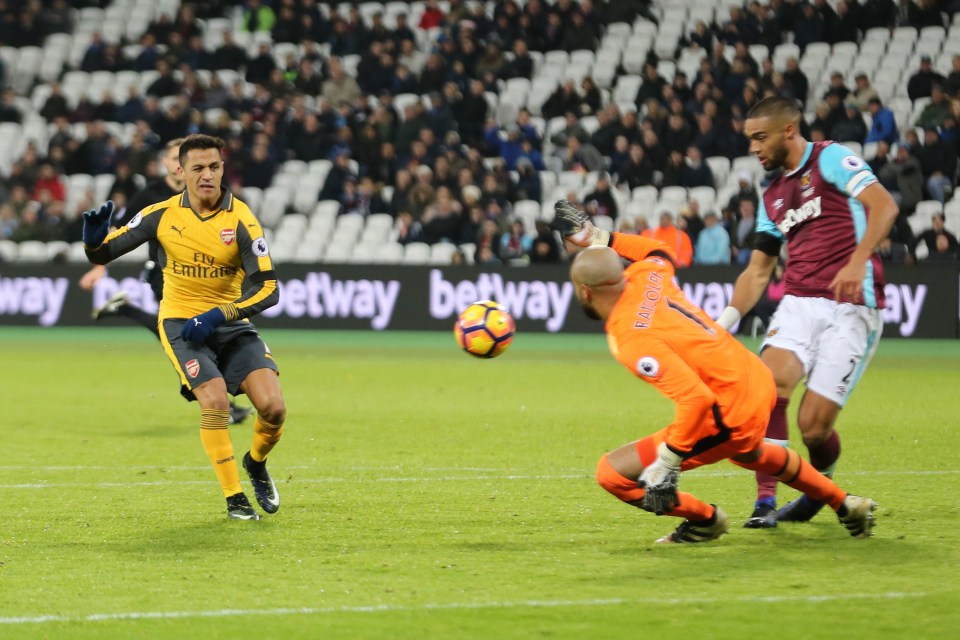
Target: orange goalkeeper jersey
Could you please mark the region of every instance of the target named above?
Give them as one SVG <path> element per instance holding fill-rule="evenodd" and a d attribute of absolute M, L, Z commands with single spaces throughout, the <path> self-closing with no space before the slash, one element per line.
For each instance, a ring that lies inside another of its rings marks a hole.
<path fill-rule="evenodd" d="M 675 279 L 674 257 L 670 248 L 662 242 L 645 237 L 614 233 L 612 247 L 619 255 L 635 262 L 625 270 L 626 288 L 605 323 L 611 351 L 620 362 L 637 376 L 653 385 L 676 404 L 674 420 L 666 429 L 666 442 L 677 451 L 691 453 L 702 451 L 720 439 L 762 438 L 771 411 L 776 401 L 776 390 L 772 374 L 763 362 L 685 297 Z M 723 435 L 724 426 L 732 432 Z"/>

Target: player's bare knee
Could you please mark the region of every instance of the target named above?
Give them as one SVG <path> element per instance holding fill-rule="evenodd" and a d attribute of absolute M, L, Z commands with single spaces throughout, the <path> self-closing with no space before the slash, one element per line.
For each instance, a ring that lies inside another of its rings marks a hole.
<path fill-rule="evenodd" d="M 282 425 L 285 419 L 286 413 L 285 403 L 281 397 L 272 398 L 256 409 L 262 420 L 272 425 Z"/>
<path fill-rule="evenodd" d="M 222 397 L 218 395 L 210 395 L 204 398 L 200 403 L 201 409 L 205 410 L 224 411 L 229 411 L 230 405 L 227 395 L 224 393 Z"/>

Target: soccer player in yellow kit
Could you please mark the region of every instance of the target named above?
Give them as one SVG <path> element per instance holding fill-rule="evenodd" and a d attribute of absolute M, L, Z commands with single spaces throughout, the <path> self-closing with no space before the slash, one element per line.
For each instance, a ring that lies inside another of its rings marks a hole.
<path fill-rule="evenodd" d="M 228 518 L 256 521 L 259 517 L 241 488 L 238 468 L 229 431 L 229 394 L 246 393 L 257 411 L 253 442 L 243 461 L 262 510 L 274 514 L 280 506 L 279 494 L 266 466 L 266 458 L 281 436 L 286 410 L 273 357 L 248 318 L 275 304 L 280 299 L 273 267 L 261 225 L 247 206 L 222 186 L 224 142 L 218 138 L 197 134 L 186 137 L 180 147 L 180 168 L 187 190 L 162 202 L 146 207 L 120 229 L 108 234 L 113 202 L 83 214 L 83 239 L 89 260 L 102 265 L 152 239 L 159 242 L 164 281 L 158 328 L 163 346 L 179 376 L 183 396 L 201 405 L 200 438 L 226 498 Z M 245 277 L 251 286 L 242 290 Z"/>

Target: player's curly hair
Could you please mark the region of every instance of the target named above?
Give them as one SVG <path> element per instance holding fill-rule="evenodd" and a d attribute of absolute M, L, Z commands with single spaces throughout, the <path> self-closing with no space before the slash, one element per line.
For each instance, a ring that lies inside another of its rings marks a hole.
<path fill-rule="evenodd" d="M 221 154 L 226 145 L 223 139 L 213 136 L 202 134 L 191 134 L 182 139 L 179 151 L 179 160 L 182 167 L 186 159 L 187 153 L 191 150 L 217 149 Z"/>
<path fill-rule="evenodd" d="M 756 103 L 749 111 L 746 119 L 765 118 L 769 118 L 786 122 L 793 122 L 798 125 L 802 114 L 795 100 L 782 96 L 769 96 Z"/>

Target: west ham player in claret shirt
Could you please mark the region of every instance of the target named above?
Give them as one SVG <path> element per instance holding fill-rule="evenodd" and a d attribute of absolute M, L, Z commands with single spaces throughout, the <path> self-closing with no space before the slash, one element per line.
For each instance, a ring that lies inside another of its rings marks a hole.
<path fill-rule="evenodd" d="M 772 320 L 760 356 L 774 374 L 778 398 L 766 433 L 767 440 L 786 446 L 788 437 L 787 406 L 795 387 L 806 377 L 806 389 L 799 408 L 797 421 L 813 467 L 831 477 L 840 454 L 840 439 L 833 425 L 875 352 L 882 329 L 883 271 L 875 249 L 887 236 L 898 213 L 898 206 L 861 157 L 836 142 L 807 142 L 799 132 L 801 113 L 794 100 L 778 96 L 763 99 L 750 110 L 744 127 L 751 149 L 766 171 L 781 170 L 764 193 L 757 217 L 757 239 L 749 264 L 737 280 L 731 302 L 717 322 L 730 330 L 759 300 L 776 265 L 782 246 L 786 242 L 785 295 Z M 746 528 L 769 528 L 783 521 L 809 521 L 824 505 L 804 496 L 776 511 L 776 478 L 758 472 L 758 498 Z"/>

